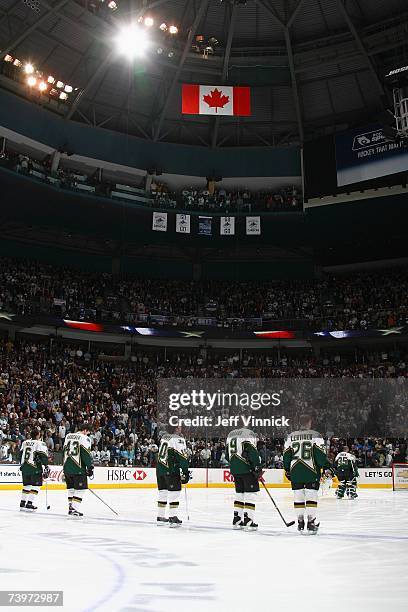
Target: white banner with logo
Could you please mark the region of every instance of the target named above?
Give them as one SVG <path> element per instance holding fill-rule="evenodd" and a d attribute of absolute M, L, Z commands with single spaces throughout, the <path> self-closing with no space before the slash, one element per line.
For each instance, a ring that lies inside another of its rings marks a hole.
<path fill-rule="evenodd" d="M 155 231 L 159 231 L 166 232 L 167 230 L 167 213 L 164 213 L 155 211 L 154 213 L 153 211 L 152 224 L 152 229 Z"/>
<path fill-rule="evenodd" d="M 223 215 L 220 219 L 220 234 L 223 235 L 235 235 L 235 217 L 231 217 L 229 216 L 225 217 Z"/>
<path fill-rule="evenodd" d="M 184 214 L 176 214 L 176 232 L 179 233 L 190 234 L 190 215 Z"/>
<path fill-rule="evenodd" d="M 91 488 L 156 488 L 156 468 L 126 467 L 100 467 L 96 466 L 94 474 L 94 478 L 88 482 Z M 188 487 L 193 488 L 225 488 L 234 486 L 234 480 L 228 468 L 193 468 L 189 471 L 193 474 Z M 392 469 L 388 468 L 360 468 L 359 472 L 358 485 L 364 488 L 392 488 Z M 22 479 L 20 470 L 18 465 L 6 464 L 0 464 L 0 489 L 16 489 L 21 488 Z M 286 480 L 283 469 L 268 469 L 262 474 L 267 486 L 281 488 L 290 487 L 290 483 Z M 47 482 L 50 489 L 66 489 L 63 480 L 62 466 L 50 466 L 50 477 Z"/>
<path fill-rule="evenodd" d="M 260 216 L 247 216 L 246 219 L 246 234 L 249 235 L 260 235 L 261 233 L 261 223 Z"/>
<path fill-rule="evenodd" d="M 392 486 L 392 467 L 382 468 L 359 468 L 359 474 L 358 483 L 361 485 L 378 485 L 381 489 L 383 485 L 388 485 Z"/>

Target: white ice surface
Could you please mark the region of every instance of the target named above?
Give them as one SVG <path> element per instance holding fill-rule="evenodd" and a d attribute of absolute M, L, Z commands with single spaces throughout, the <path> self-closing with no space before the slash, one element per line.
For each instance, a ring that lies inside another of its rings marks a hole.
<path fill-rule="evenodd" d="M 0 590 L 64 590 L 64 607 L 50 609 L 67 611 L 176 612 L 272 611 L 333 612 L 355 609 L 361 612 L 407 612 L 408 605 L 408 493 L 385 490 L 362 490 L 358 500 L 336 500 L 331 492 L 319 499 L 320 533 L 316 536 L 299 535 L 294 527 L 286 529 L 264 491 L 259 492 L 257 510 L 258 532 L 248 533 L 231 530 L 233 491 L 222 489 L 189 489 L 188 494 L 190 521 L 186 520 L 183 492 L 180 516 L 184 522 L 180 529 L 156 526 L 156 490 L 101 490 L 95 491 L 120 513 L 118 519 L 89 492 L 83 504 L 84 518 L 75 520 L 66 516 L 66 494 L 62 491 L 49 492 L 50 511 L 45 510 L 45 495 L 42 491 L 38 501 L 39 509 L 35 515 L 18 511 L 20 492 L 0 491 Z M 289 519 L 293 518 L 291 491 L 272 489 L 272 493 Z"/>

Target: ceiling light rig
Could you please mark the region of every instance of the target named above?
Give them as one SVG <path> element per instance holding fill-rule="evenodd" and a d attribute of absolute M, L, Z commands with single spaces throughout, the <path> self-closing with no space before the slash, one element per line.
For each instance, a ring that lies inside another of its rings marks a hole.
<path fill-rule="evenodd" d="M 55 100 L 59 102 L 69 102 L 74 92 L 78 92 L 78 89 L 58 79 L 51 75 L 37 69 L 34 64 L 30 61 L 25 62 L 6 53 L 0 66 L 0 70 L 2 74 L 11 79 L 22 84 L 30 95 L 36 94 L 41 99 Z"/>
<path fill-rule="evenodd" d="M 35 12 L 39 13 L 40 11 L 40 4 L 39 0 L 22 0 L 24 4 L 26 4 L 29 8 Z"/>
<path fill-rule="evenodd" d="M 220 43 L 214 36 L 206 36 L 198 33 L 195 37 L 191 48 L 194 53 L 201 55 L 204 59 L 208 59 L 209 56 L 215 54 Z"/>
<path fill-rule="evenodd" d="M 105 19 L 109 19 L 110 14 L 118 9 L 118 3 L 114 0 L 87 0 L 86 5 L 87 10 L 100 18 Z"/>
<path fill-rule="evenodd" d="M 116 46 L 119 54 L 124 56 L 131 60 L 138 58 L 144 57 L 148 51 L 155 51 L 159 55 L 165 55 L 170 59 L 175 56 L 175 43 L 179 29 L 175 23 L 171 22 L 164 22 L 153 15 L 149 13 L 139 17 L 137 23 L 124 26 L 119 32 L 115 38 Z"/>
<path fill-rule="evenodd" d="M 120 31 L 115 40 L 117 48 L 119 54 L 123 55 L 130 60 L 140 57 L 143 57 L 151 44 L 151 41 L 146 31 L 137 24 L 132 24 L 125 27 Z"/>

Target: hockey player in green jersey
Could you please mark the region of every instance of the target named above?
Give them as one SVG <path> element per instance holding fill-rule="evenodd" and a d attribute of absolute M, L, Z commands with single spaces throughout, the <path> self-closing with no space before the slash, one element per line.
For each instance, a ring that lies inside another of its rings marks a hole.
<path fill-rule="evenodd" d="M 37 430 L 33 430 L 31 439 L 25 440 L 22 445 L 20 454 L 21 468 L 23 483 L 22 495 L 20 503 L 20 510 L 25 510 L 34 511 L 38 509 L 33 503 L 43 483 L 43 478 L 49 477 L 48 458 L 48 453 L 46 445 L 41 439 L 41 433 Z"/>
<path fill-rule="evenodd" d="M 285 473 L 291 484 L 294 495 L 294 507 L 297 513 L 299 531 L 303 532 L 305 528 L 305 509 L 307 513 L 307 531 L 311 534 L 317 533 L 319 525 L 316 521 L 317 509 L 317 498 L 322 470 L 332 470 L 331 466 L 326 454 L 323 439 L 320 434 L 311 429 L 311 417 L 303 414 L 300 418 L 300 430 L 290 433 L 286 440 L 283 458 Z"/>
<path fill-rule="evenodd" d="M 338 489 L 336 491 L 337 498 L 342 499 L 346 491 L 348 497 L 354 499 L 358 497 L 356 490 L 357 486 L 357 478 L 359 475 L 357 464 L 355 456 L 349 453 L 349 449 L 346 445 L 342 452 L 338 453 L 334 461 L 334 467 L 339 483 Z"/>
<path fill-rule="evenodd" d="M 188 483 L 189 479 L 189 474 L 186 443 L 183 436 L 177 433 L 172 434 L 165 433 L 161 436 L 156 471 L 158 491 L 158 508 L 157 525 L 163 525 L 168 524 L 172 527 L 177 527 L 181 526 L 182 522 L 177 516 L 182 485 Z M 166 512 L 167 502 L 169 505 L 169 518 L 166 518 Z"/>
<path fill-rule="evenodd" d="M 234 478 L 235 484 L 235 493 L 233 527 L 235 529 L 257 530 L 258 526 L 255 522 L 255 501 L 257 492 L 259 492 L 259 479 L 262 474 L 261 459 L 257 449 L 257 439 L 255 433 L 248 429 L 240 429 L 231 431 L 227 438 L 226 445 L 226 457 L 229 463 L 230 471 Z"/>
<path fill-rule="evenodd" d="M 88 425 L 85 423 L 79 426 L 76 433 L 70 433 L 66 435 L 64 443 L 64 457 L 63 470 L 68 493 L 68 502 L 69 506 L 68 511 L 68 515 L 80 517 L 83 516 L 79 509 L 85 492 L 88 488 L 88 482 L 87 477 L 93 477 L 93 463 L 90 451 L 91 446 L 91 442 L 88 436 L 90 429 Z"/>

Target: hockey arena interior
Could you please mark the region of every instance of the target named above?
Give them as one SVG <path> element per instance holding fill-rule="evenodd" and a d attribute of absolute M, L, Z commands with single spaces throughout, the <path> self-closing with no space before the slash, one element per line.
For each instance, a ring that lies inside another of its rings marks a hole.
<path fill-rule="evenodd" d="M 251 610 L 405 612 L 408 608 L 408 9 L 407 0 L 0 0 L 0 608 L 120 612 L 247 612 Z"/>

